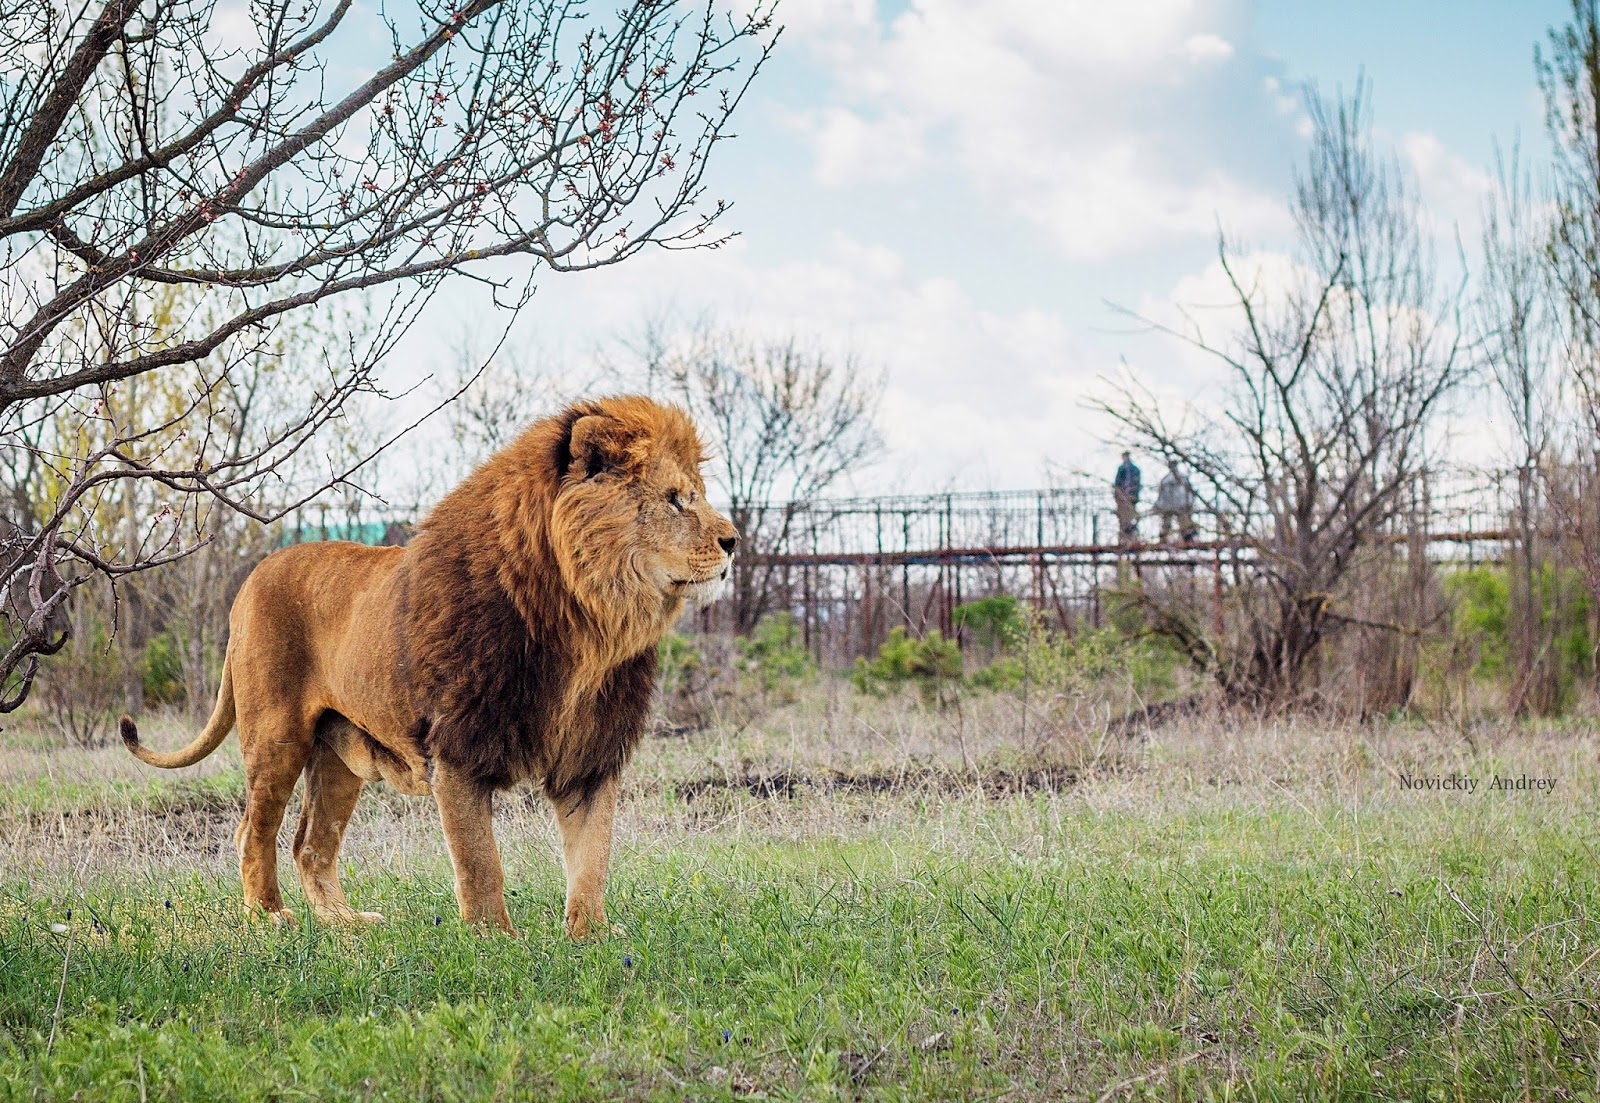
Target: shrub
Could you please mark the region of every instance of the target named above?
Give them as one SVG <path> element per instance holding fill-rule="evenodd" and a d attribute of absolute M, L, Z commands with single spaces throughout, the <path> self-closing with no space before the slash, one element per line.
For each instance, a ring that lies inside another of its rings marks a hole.
<path fill-rule="evenodd" d="M 1481 682 L 1501 682 L 1516 676 L 1516 660 L 1512 638 L 1512 598 L 1508 572 L 1504 566 L 1482 566 L 1451 571 L 1443 580 L 1444 589 L 1453 606 L 1450 626 L 1452 654 L 1466 656 L 1470 675 Z M 1541 632 L 1550 634 L 1554 685 L 1550 709 L 1557 712 L 1568 703 L 1579 678 L 1594 676 L 1589 599 L 1577 570 L 1548 563 L 1540 564 L 1538 587 L 1544 605 L 1539 612 Z"/>
<path fill-rule="evenodd" d="M 926 703 L 949 704 L 952 691 L 960 685 L 963 672 L 962 654 L 956 641 L 945 639 L 937 629 L 921 637 L 911 637 L 903 626 L 891 630 L 875 659 L 858 658 L 851 676 L 852 683 L 862 692 L 881 696 L 907 684 L 916 686 Z"/>
<path fill-rule="evenodd" d="M 1027 631 L 1028 612 L 1014 595 L 996 595 L 958 606 L 954 611 L 953 622 L 957 629 L 967 631 L 978 645 L 991 648 L 1006 648 Z"/>
<path fill-rule="evenodd" d="M 181 703 L 186 697 L 186 688 L 181 658 L 176 641 L 170 633 L 162 632 L 153 637 L 143 650 L 141 678 L 143 695 L 146 705 Z"/>
<path fill-rule="evenodd" d="M 792 616 L 779 614 L 764 619 L 751 636 L 731 639 L 669 633 L 659 644 L 660 714 L 668 731 L 702 730 L 718 722 L 743 727 L 776 704 L 795 700 L 800 685 L 816 676 L 816 668 Z"/>
<path fill-rule="evenodd" d="M 1507 573 L 1502 569 L 1484 566 L 1450 572 L 1444 579 L 1444 590 L 1454 605 L 1451 628 L 1455 641 L 1471 656 L 1471 673 L 1481 679 L 1495 679 L 1505 675 L 1509 666 L 1510 610 L 1511 601 Z"/>
<path fill-rule="evenodd" d="M 973 687 L 1006 693 L 1018 689 L 1025 680 L 1053 692 L 1079 694 L 1125 687 L 1141 698 L 1165 696 L 1175 690 L 1186 661 L 1177 648 L 1164 639 L 1115 625 L 1071 634 L 1049 627 L 1043 614 L 1025 606 L 1019 606 L 1016 620 L 1008 626 L 1000 657 L 967 677 Z"/>
<path fill-rule="evenodd" d="M 124 664 L 103 624 L 94 623 L 79 627 L 61 653 L 43 663 L 39 679 L 39 689 L 47 722 L 61 738 L 78 747 L 91 748 L 106 745 L 113 729 L 113 722 L 124 702 Z"/>
<path fill-rule="evenodd" d="M 685 636 L 674 631 L 666 634 L 658 644 L 658 671 L 663 695 L 669 697 L 682 692 L 690 683 L 694 674 L 704 668 L 704 656 L 700 649 Z"/>
<path fill-rule="evenodd" d="M 750 637 L 739 637 L 735 642 L 745 668 L 755 679 L 764 693 L 777 695 L 787 700 L 792 700 L 797 686 L 814 678 L 816 674 L 815 662 L 804 642 L 800 625 L 791 613 L 781 612 L 764 617 Z"/>

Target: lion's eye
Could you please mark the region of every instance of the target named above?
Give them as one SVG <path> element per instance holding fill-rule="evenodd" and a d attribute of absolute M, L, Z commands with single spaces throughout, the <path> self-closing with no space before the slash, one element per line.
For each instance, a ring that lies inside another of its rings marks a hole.
<path fill-rule="evenodd" d="M 678 492 L 675 490 L 670 490 L 667 495 L 668 503 L 673 507 L 681 511 L 684 508 Z"/>

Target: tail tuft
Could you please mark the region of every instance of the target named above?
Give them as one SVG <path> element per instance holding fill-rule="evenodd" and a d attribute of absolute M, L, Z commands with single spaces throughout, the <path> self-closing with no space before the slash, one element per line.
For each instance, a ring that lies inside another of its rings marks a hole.
<path fill-rule="evenodd" d="M 236 717 L 229 661 L 225 656 L 217 701 L 206 727 L 188 746 L 176 752 L 164 753 L 155 752 L 141 745 L 137 727 L 131 718 L 125 715 L 120 718 L 119 731 L 129 752 L 148 765 L 164 769 L 174 769 L 192 765 L 209 755 L 220 745 L 234 725 Z"/>

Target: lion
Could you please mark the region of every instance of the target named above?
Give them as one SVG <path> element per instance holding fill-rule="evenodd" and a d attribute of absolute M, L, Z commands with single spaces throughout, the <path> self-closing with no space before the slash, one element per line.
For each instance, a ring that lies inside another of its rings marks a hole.
<path fill-rule="evenodd" d="M 141 745 L 135 723 L 123 716 L 120 729 L 130 752 L 152 767 L 180 768 L 203 760 L 237 725 L 245 775 L 245 809 L 235 836 L 246 906 L 291 923 L 277 879 L 277 837 L 286 805 L 301 774 L 307 784 L 292 851 L 310 909 L 323 920 L 380 922 L 383 916 L 351 908 L 339 883 L 337 859 L 343 833 L 364 785 L 382 780 L 410 795 L 433 795 L 442 821 L 463 921 L 517 935 L 505 906 L 503 871 L 491 824 L 492 794 L 520 782 L 538 783 L 557 812 L 566 873 L 565 930 L 573 938 L 607 930 L 604 895 L 620 776 L 645 728 L 661 639 L 686 608 L 712 601 L 729 573 L 738 533 L 705 499 L 703 447 L 686 412 L 640 395 L 581 401 L 531 426 L 437 504 L 407 547 L 371 547 L 340 541 L 296 545 L 271 554 L 251 572 L 234 603 L 218 698 L 208 724 L 186 749 L 164 755 Z"/>

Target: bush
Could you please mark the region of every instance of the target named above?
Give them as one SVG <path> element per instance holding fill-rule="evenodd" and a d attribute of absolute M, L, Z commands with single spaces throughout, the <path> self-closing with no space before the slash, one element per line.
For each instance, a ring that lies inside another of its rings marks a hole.
<path fill-rule="evenodd" d="M 814 679 L 816 672 L 815 662 L 804 642 L 800 625 L 791 613 L 781 612 L 764 617 L 750 637 L 736 638 L 735 643 L 746 671 L 753 676 L 763 693 L 776 695 L 785 700 L 794 700 L 796 686 Z"/>
<path fill-rule="evenodd" d="M 146 705 L 177 704 L 185 700 L 186 688 L 181 659 L 176 642 L 170 633 L 162 632 L 151 639 L 144 649 L 141 676 L 143 696 Z"/>
<path fill-rule="evenodd" d="M 1011 595 L 996 595 L 958 606 L 954 611 L 953 622 L 957 630 L 969 632 L 978 645 L 991 648 L 1009 647 L 1017 638 L 1026 633 L 1028 613 L 1018 598 Z"/>
<path fill-rule="evenodd" d="M 1071 634 L 1051 628 L 1041 613 L 1019 605 L 1016 620 L 1008 625 L 999 658 L 968 676 L 968 683 L 977 688 L 1001 692 L 1015 691 L 1027 680 L 1049 691 L 1080 695 L 1124 687 L 1142 699 L 1172 694 L 1187 663 L 1177 648 L 1166 640 L 1118 626 L 1088 629 Z"/>
<path fill-rule="evenodd" d="M 1483 680 L 1497 679 L 1506 675 L 1510 661 L 1510 592 L 1507 573 L 1501 568 L 1476 567 L 1448 573 L 1444 580 L 1444 590 L 1454 605 L 1451 628 L 1455 644 L 1470 657 L 1472 675 Z"/>
<path fill-rule="evenodd" d="M 658 646 L 658 670 L 663 696 L 670 697 L 682 693 L 692 682 L 696 673 L 704 669 L 705 662 L 703 653 L 685 636 L 674 631 L 664 636 Z"/>
<path fill-rule="evenodd" d="M 124 704 L 124 665 L 104 626 L 96 623 L 87 630 L 78 628 L 61 653 L 45 661 L 39 676 L 39 689 L 47 723 L 67 742 L 86 749 L 101 746 L 109 742 L 115 719 Z"/>
<path fill-rule="evenodd" d="M 1452 605 L 1450 652 L 1465 659 L 1470 676 L 1481 682 L 1504 682 L 1516 676 L 1516 659 L 1512 638 L 1512 600 L 1509 573 L 1504 566 L 1482 566 L 1449 572 L 1442 582 Z M 1541 632 L 1551 635 L 1554 691 L 1549 707 L 1557 712 L 1568 703 L 1579 678 L 1594 676 L 1589 597 L 1577 570 L 1548 563 L 1540 564 L 1538 589 L 1544 603 L 1540 612 Z"/>
<path fill-rule="evenodd" d="M 875 659 L 858 658 L 850 680 L 861 692 L 882 696 L 905 685 L 915 685 L 926 703 L 949 704 L 952 692 L 962 681 L 963 667 L 961 652 L 955 641 L 945 639 L 937 629 L 919 638 L 910 637 L 903 626 L 891 630 Z"/>
<path fill-rule="evenodd" d="M 664 637 L 659 646 L 660 709 L 669 731 L 702 730 L 718 722 L 744 726 L 774 705 L 796 700 L 799 686 L 816 677 L 816 667 L 793 617 L 785 613 L 766 617 L 749 638 L 690 637 L 674 632 Z"/>

